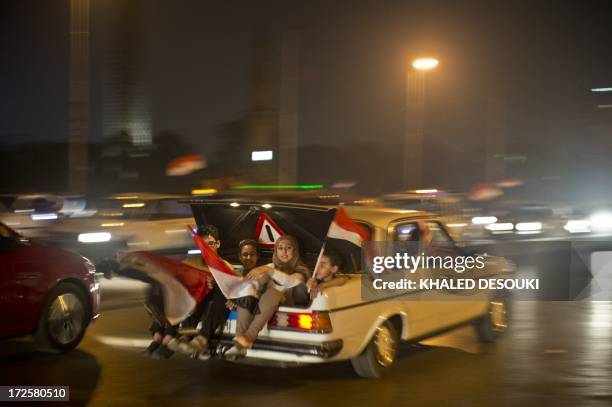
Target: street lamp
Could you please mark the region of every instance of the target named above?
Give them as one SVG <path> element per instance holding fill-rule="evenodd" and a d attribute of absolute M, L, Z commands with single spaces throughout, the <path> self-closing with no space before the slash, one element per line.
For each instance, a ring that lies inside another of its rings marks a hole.
<path fill-rule="evenodd" d="M 436 59 L 427 57 L 429 58 L 420 58 L 413 61 L 412 65 L 414 69 L 421 70 L 430 70 L 435 68 L 439 63 L 440 62 Z"/>
<path fill-rule="evenodd" d="M 423 181 L 422 174 L 423 170 L 424 136 L 425 96 L 425 72 L 435 69 L 440 62 L 434 58 L 428 57 L 415 59 L 411 64 L 407 71 L 406 82 L 406 115 L 404 149 L 403 160 L 403 175 L 402 180 L 404 188 L 411 187 L 421 187 Z"/>

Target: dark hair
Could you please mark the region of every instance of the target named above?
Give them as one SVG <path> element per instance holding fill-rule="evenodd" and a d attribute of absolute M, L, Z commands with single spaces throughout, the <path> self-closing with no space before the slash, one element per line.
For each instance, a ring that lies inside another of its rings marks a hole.
<path fill-rule="evenodd" d="M 205 237 L 209 235 L 213 237 L 216 240 L 220 240 L 220 237 L 218 228 L 213 225 L 208 224 L 210 225 L 202 225 L 198 227 L 197 234 L 201 237 Z"/>
<path fill-rule="evenodd" d="M 342 256 L 336 250 L 329 248 L 325 248 L 322 255 L 328 257 L 332 266 L 336 266 L 338 267 L 338 271 L 342 271 L 343 260 Z"/>
<path fill-rule="evenodd" d="M 260 251 L 260 246 L 258 242 L 252 239 L 245 239 L 239 242 L 239 253 L 240 253 L 243 247 L 248 245 L 253 246 L 255 250 L 259 255 Z"/>

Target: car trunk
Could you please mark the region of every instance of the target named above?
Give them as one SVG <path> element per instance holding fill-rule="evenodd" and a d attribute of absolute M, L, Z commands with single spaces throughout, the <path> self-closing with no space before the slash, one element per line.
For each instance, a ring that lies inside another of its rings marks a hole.
<path fill-rule="evenodd" d="M 221 245 L 219 253 L 223 258 L 235 264 L 239 264 L 238 255 L 238 246 L 240 241 L 244 239 L 250 239 L 259 240 L 259 233 L 266 233 L 263 229 L 258 227 L 262 216 L 268 219 L 286 235 L 294 236 L 299 241 L 301 258 L 312 271 L 325 240 L 331 223 L 336 212 L 336 208 L 298 204 L 280 204 L 251 201 L 189 201 L 198 227 L 208 224 L 212 224 L 220 230 Z M 325 303 L 328 298 L 318 298 L 315 304 L 311 303 L 303 306 L 282 306 L 277 310 L 281 313 L 301 314 L 321 311 L 327 308 Z M 269 329 L 265 327 L 260 334 L 260 338 L 269 338 L 282 340 L 293 330 L 279 329 Z M 236 313 L 232 312 L 224 328 L 225 335 L 231 336 L 235 333 Z M 272 249 L 271 245 L 262 249 L 262 257 L 259 264 L 265 264 L 271 261 Z M 334 246 L 338 252 L 348 257 L 350 253 L 341 246 Z M 311 311 L 314 304 L 317 311 Z M 301 334 L 309 335 L 308 331 Z M 344 261 L 349 265 L 349 260 Z"/>
<path fill-rule="evenodd" d="M 219 253 L 223 258 L 233 263 L 238 263 L 238 249 L 240 241 L 247 239 L 261 241 L 260 237 L 269 238 L 278 231 L 270 229 L 277 226 L 281 234 L 295 236 L 300 246 L 300 255 L 309 266 L 313 267 L 324 241 L 336 209 L 317 206 L 286 204 L 267 204 L 263 202 L 256 202 L 196 200 L 189 202 L 195 219 L 198 226 L 209 224 L 216 226 L 220 232 L 221 245 Z M 270 261 L 272 253 L 272 245 L 263 245 L 260 264 L 264 264 Z M 258 229 L 262 218 L 271 220 Z"/>

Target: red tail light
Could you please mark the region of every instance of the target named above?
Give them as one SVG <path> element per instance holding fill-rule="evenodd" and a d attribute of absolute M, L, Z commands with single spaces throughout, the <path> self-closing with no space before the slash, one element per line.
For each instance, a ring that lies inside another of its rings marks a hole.
<path fill-rule="evenodd" d="M 297 313 L 289 312 L 276 312 L 272 317 L 268 323 L 268 328 L 273 329 L 294 330 L 315 333 L 326 333 L 331 332 L 332 328 L 328 312 Z"/>

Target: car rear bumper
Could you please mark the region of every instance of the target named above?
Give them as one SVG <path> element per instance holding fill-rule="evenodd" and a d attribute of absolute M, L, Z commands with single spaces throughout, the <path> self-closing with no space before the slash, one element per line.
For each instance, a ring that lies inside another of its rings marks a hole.
<path fill-rule="evenodd" d="M 341 339 L 317 343 L 304 343 L 288 342 L 264 339 L 257 339 L 249 351 L 248 356 L 274 360 L 283 360 L 308 363 L 321 362 L 334 357 L 342 350 L 343 342 Z M 228 348 L 234 345 L 230 337 L 223 337 L 217 341 L 217 346 L 223 348 Z"/>

